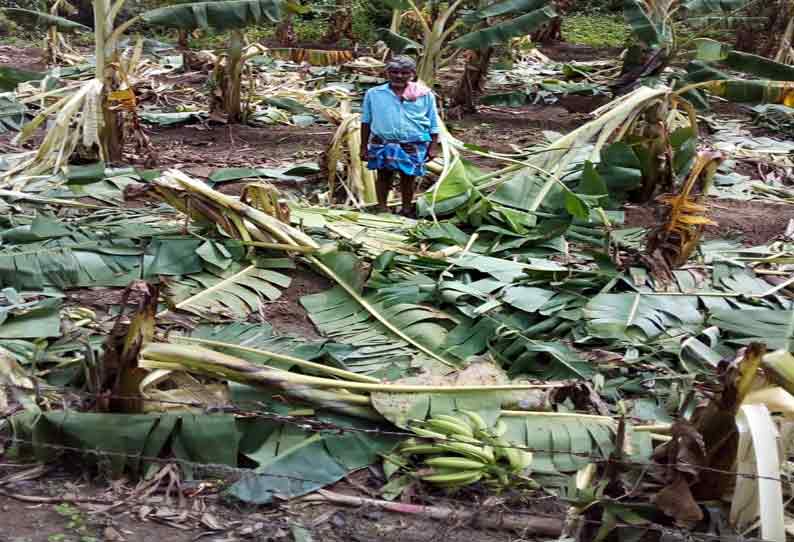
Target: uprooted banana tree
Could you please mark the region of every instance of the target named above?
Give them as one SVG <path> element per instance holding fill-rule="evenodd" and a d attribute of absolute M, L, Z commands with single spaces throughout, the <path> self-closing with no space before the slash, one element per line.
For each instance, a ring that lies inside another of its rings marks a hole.
<path fill-rule="evenodd" d="M 694 109 L 668 88 L 641 87 L 632 93 L 617 99 L 593 113 L 596 118 L 545 146 L 527 153 L 509 156 L 489 154 L 494 158 L 504 161 L 506 166 L 496 172 L 481 174 L 458 157 L 446 168 L 439 181 L 425 199 L 431 214 L 457 212 L 461 217 L 473 213 L 482 214 L 484 207 L 494 210 L 494 206 L 511 208 L 515 214 L 528 213 L 534 225 L 539 212 L 558 214 L 564 213 L 586 219 L 589 215 L 588 207 L 596 207 L 604 203 L 607 195 L 614 200 L 629 198 L 635 201 L 647 201 L 662 190 L 672 188 L 673 180 L 688 171 L 693 157 L 697 131 Z"/>
<path fill-rule="evenodd" d="M 214 67 L 211 84 L 213 88 L 210 103 L 210 110 L 225 114 L 228 121 L 234 123 L 244 121 L 245 113 L 242 103 L 242 78 L 246 60 L 263 53 L 263 48 L 246 46 L 243 30 L 248 26 L 279 22 L 283 3 L 289 11 L 295 9 L 290 3 L 284 3 L 279 0 L 225 0 L 216 2 L 202 2 L 181 4 L 159 8 L 144 13 L 141 17 L 147 24 L 188 31 L 200 29 L 230 30 L 229 46 Z"/>

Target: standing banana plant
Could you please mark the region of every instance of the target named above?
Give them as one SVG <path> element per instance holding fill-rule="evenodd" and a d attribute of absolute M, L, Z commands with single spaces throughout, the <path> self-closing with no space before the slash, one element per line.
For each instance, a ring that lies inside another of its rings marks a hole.
<path fill-rule="evenodd" d="M 463 17 L 463 22 L 469 25 L 472 31 L 452 41 L 450 46 L 471 50 L 465 69 L 454 95 L 452 105 L 461 107 L 464 111 L 473 112 L 475 108 L 475 102 L 484 84 L 495 45 L 506 42 L 515 37 L 528 35 L 557 17 L 548 0 L 505 0 L 490 2 L 481 0 L 477 10 L 473 13 Z"/>
<path fill-rule="evenodd" d="M 437 15 L 429 20 L 413 0 L 405 0 L 408 7 L 415 15 L 422 29 L 422 43 L 418 44 L 390 30 L 382 29 L 381 34 L 388 46 L 399 53 L 415 46 L 419 51 L 419 59 L 417 69 L 417 76 L 428 85 L 432 85 L 439 69 L 449 64 L 464 50 L 483 52 L 514 37 L 527 35 L 557 15 L 548 0 L 501 0 L 490 2 L 467 17 L 460 17 L 462 9 L 465 7 L 464 0 L 458 0 L 449 3 L 446 9 L 439 9 Z M 474 24 L 473 30 L 452 39 L 467 24 Z"/>
<path fill-rule="evenodd" d="M 112 107 L 111 97 L 113 92 L 125 85 L 118 73 L 119 42 L 122 35 L 137 19 L 132 19 L 116 27 L 114 22 L 125 1 L 93 0 L 94 15 L 95 61 L 94 78 L 79 84 L 43 93 L 42 99 L 55 97 L 56 101 L 44 110 L 21 130 L 16 139 L 17 143 L 27 140 L 50 116 L 54 116 L 54 125 L 47 132 L 37 151 L 29 158 L 2 175 L 0 179 L 12 181 L 14 188 L 21 188 L 28 177 L 16 178 L 22 172 L 32 176 L 47 172 L 58 173 L 67 162 L 79 145 L 97 154 L 99 159 L 110 162 L 120 160 L 122 147 L 122 132 L 119 112 Z M 58 18 L 45 14 L 47 24 L 54 24 Z"/>
<path fill-rule="evenodd" d="M 220 96 L 220 106 L 230 122 L 239 122 L 244 119 L 241 96 L 242 73 L 246 60 L 260 52 L 250 53 L 246 51 L 243 29 L 252 25 L 278 22 L 281 17 L 281 0 L 224 0 L 223 1 L 188 3 L 169 6 L 145 12 L 141 17 L 147 24 L 183 30 L 210 29 L 230 31 L 230 40 L 224 60 L 217 65 L 214 72 L 214 85 Z M 287 3 L 287 9 L 295 9 Z"/>
<path fill-rule="evenodd" d="M 703 25 L 707 27 L 714 24 L 735 24 L 748 7 L 758 2 L 758 0 L 735 0 L 715 2 L 711 0 L 624 0 L 624 16 L 633 36 L 635 44 L 630 47 L 626 53 L 621 76 L 612 86 L 619 94 L 633 88 L 639 79 L 660 74 L 676 57 L 684 44 L 678 42 L 679 27 L 685 23 L 691 26 Z"/>

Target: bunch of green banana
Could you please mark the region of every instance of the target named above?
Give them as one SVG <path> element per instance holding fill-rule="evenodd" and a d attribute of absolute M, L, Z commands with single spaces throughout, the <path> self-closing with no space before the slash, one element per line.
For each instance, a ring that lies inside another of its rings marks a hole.
<path fill-rule="evenodd" d="M 421 440 L 409 439 L 400 446 L 400 453 L 405 456 L 420 456 L 429 469 L 420 469 L 419 476 L 422 480 L 448 488 L 459 488 L 482 480 L 501 487 L 510 484 L 510 475 L 525 475 L 532 461 L 532 454 L 517 448 L 502 437 L 508 427 L 501 421 L 492 429 L 478 413 L 471 411 L 459 411 L 460 417 L 440 413 L 429 419 L 412 423 L 410 428 Z"/>

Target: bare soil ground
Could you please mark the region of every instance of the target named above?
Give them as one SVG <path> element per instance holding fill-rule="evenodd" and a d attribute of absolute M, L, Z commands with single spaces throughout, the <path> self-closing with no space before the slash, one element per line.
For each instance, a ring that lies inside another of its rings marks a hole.
<path fill-rule="evenodd" d="M 23 48 L 6 45 L 0 45 L 0 66 L 33 71 L 41 71 L 46 69 L 46 63 L 44 60 L 44 50 L 36 48 Z"/>
<path fill-rule="evenodd" d="M 710 198 L 710 217 L 717 225 L 707 227 L 704 234 L 705 239 L 723 238 L 736 240 L 747 246 L 761 245 L 781 238 L 788 225 L 789 221 L 794 220 L 794 205 L 770 203 L 759 201 L 743 201 Z M 626 209 L 626 226 L 651 227 L 659 223 L 658 216 L 659 208 L 653 205 L 635 206 L 628 205 Z"/>

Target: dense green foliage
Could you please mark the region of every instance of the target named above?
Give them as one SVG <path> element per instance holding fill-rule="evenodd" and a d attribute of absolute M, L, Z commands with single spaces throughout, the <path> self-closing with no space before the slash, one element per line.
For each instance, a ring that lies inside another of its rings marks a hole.
<path fill-rule="evenodd" d="M 567 43 L 595 46 L 621 47 L 625 44 L 629 36 L 629 30 L 621 15 L 577 14 L 564 17 L 562 29 L 563 37 Z"/>

